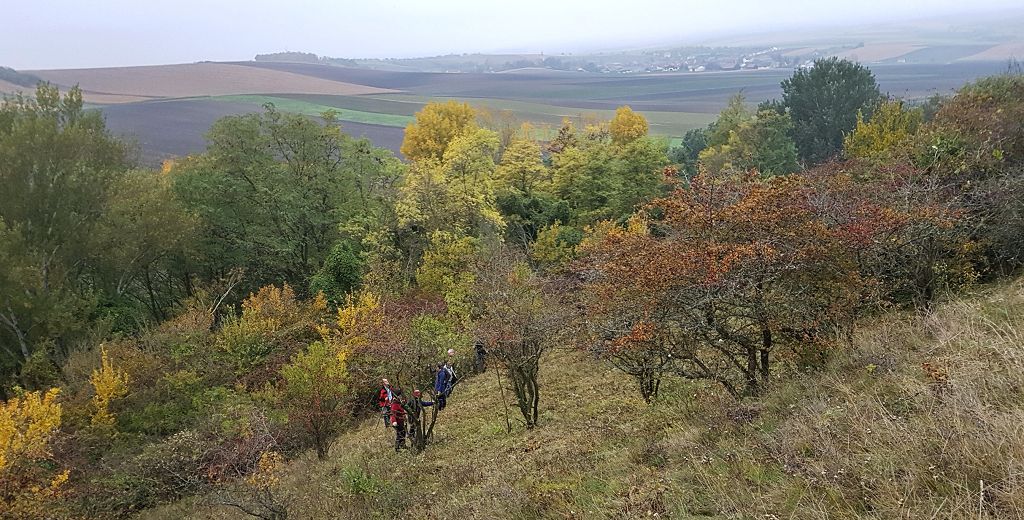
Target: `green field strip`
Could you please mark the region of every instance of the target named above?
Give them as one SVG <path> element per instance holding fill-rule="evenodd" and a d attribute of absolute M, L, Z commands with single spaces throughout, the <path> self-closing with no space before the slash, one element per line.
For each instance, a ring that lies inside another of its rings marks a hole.
<path fill-rule="evenodd" d="M 272 97 L 282 98 L 343 109 L 373 113 L 396 115 L 413 116 L 427 101 L 407 101 L 386 99 L 373 95 L 348 96 L 342 95 L 300 94 L 276 94 Z"/>
<path fill-rule="evenodd" d="M 587 117 L 595 117 L 607 120 L 614 116 L 614 110 L 594 110 L 543 104 L 524 101 L 485 98 L 427 97 L 402 94 L 382 94 L 376 96 L 385 97 L 390 100 L 403 100 L 409 102 L 424 102 L 428 100 L 442 101 L 453 100 L 466 102 L 474 106 L 481 106 L 494 110 L 508 110 L 519 120 L 556 126 L 561 124 L 564 118 L 575 120 Z M 652 135 L 681 136 L 688 130 L 704 126 L 716 119 L 717 114 L 688 112 L 644 111 L 638 111 L 648 119 Z"/>
<path fill-rule="evenodd" d="M 334 111 L 338 120 L 359 123 L 403 128 L 413 121 L 412 116 L 347 109 L 285 97 L 258 95 L 229 95 L 205 98 L 211 100 L 229 102 L 262 105 L 269 102 L 274 104 L 277 109 L 282 111 L 312 116 L 319 116 L 328 111 Z"/>

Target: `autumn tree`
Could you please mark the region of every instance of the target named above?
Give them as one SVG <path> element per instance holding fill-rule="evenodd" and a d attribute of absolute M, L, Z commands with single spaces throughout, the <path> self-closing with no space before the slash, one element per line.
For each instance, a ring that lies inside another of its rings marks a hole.
<path fill-rule="evenodd" d="M 656 200 L 649 206 L 651 232 L 615 228 L 588 250 L 586 258 L 577 271 L 589 281 L 582 290 L 588 296 L 587 315 L 594 325 L 593 337 L 613 356 L 629 352 L 633 366 L 646 364 L 656 369 L 670 354 L 672 370 L 685 378 L 715 380 L 733 395 L 758 395 L 772 380 L 772 355 L 780 349 L 799 350 L 816 341 L 831 323 L 843 323 L 845 311 L 856 303 L 859 274 L 833 231 L 820 220 L 808 202 L 809 190 L 799 178 L 779 177 L 763 180 L 747 177 L 712 178 L 705 175 L 694 179 L 690 189 L 679 189 L 670 197 Z M 650 375 L 638 378 L 644 394 L 651 394 Z"/>
<path fill-rule="evenodd" d="M 648 131 L 648 123 L 645 117 L 635 112 L 628 106 L 622 106 L 616 109 L 615 115 L 609 123 L 609 130 L 613 143 L 621 145 L 626 144 L 647 135 Z"/>
<path fill-rule="evenodd" d="M 329 315 L 327 302 L 321 292 L 307 300 L 301 299 L 290 285 L 266 286 L 249 295 L 241 304 L 241 313 L 227 313 L 214 342 L 220 355 L 228 362 L 243 382 L 257 386 L 273 379 L 280 366 L 291 356 L 319 337 L 318 328 Z"/>
<path fill-rule="evenodd" d="M 844 154 L 849 158 L 883 159 L 889 156 L 894 150 L 907 147 L 911 138 L 917 132 L 922 120 L 922 110 L 918 108 L 905 108 L 903 102 L 898 100 L 889 100 L 880 105 L 867 121 L 863 112 L 857 113 L 856 128 L 844 138 Z"/>
<path fill-rule="evenodd" d="M 59 389 L 53 388 L 45 392 L 27 392 L 0 403 L 0 518 L 37 519 L 57 517 L 61 509 L 60 494 L 68 478 L 69 471 L 53 471 L 51 446 L 61 424 L 62 406 L 58 402 Z"/>
<path fill-rule="evenodd" d="M 476 238 L 438 231 L 431 236 L 431 245 L 425 253 L 421 264 L 415 273 L 418 287 L 439 296 L 445 301 L 448 310 L 457 320 L 465 323 L 469 323 L 471 313 L 470 304 L 475 276 L 472 270 L 472 265 L 480 251 L 480 240 Z"/>
<path fill-rule="evenodd" d="M 538 186 L 547 180 L 547 169 L 544 165 L 539 142 L 525 137 L 520 137 L 512 140 L 502 155 L 501 161 L 496 172 L 496 182 L 498 190 L 512 192 L 525 196 L 530 196 Z"/>
<path fill-rule="evenodd" d="M 351 299 L 345 307 L 339 310 L 338 333 L 349 336 L 356 334 L 360 339 L 354 342 L 349 360 L 350 372 L 359 388 L 376 395 L 381 378 L 388 378 L 394 387 L 403 389 L 412 446 L 415 452 L 424 451 L 431 440 L 438 417 L 437 407 L 420 407 L 413 394 L 414 390 L 420 390 L 424 401 L 436 401 L 437 397 L 433 385 L 436 363 L 445 358 L 447 349 L 454 348 L 458 352 L 467 352 L 472 341 L 466 336 L 464 325 L 450 315 L 444 301 L 434 294 L 414 292 L 384 298 L 365 292 L 360 297 Z"/>
<path fill-rule="evenodd" d="M 663 168 L 668 164 L 667 153 L 664 144 L 644 136 L 622 146 L 599 140 L 587 141 L 576 147 L 566 149 L 553 159 L 551 193 L 565 201 L 571 214 L 571 224 L 582 226 L 602 220 L 623 218 L 631 214 L 639 205 L 658 195 L 664 179 Z"/>
<path fill-rule="evenodd" d="M 441 161 L 427 159 L 416 162 L 410 168 L 402 182 L 396 210 L 400 226 L 413 227 L 427 235 L 438 230 L 452 231 L 469 234 L 484 232 L 489 229 L 500 229 L 503 224 L 500 216 L 494 206 L 494 177 L 496 166 L 494 158 L 498 145 L 497 136 L 489 130 L 475 129 L 461 134 L 450 143 Z"/>
<path fill-rule="evenodd" d="M 125 373 L 114 366 L 105 347 L 101 347 L 101 366 L 93 371 L 90 379 L 94 392 L 92 403 L 95 410 L 91 420 L 93 425 L 104 427 L 112 427 L 115 419 L 110 409 L 110 405 L 113 400 L 123 397 L 128 393 L 129 378 Z"/>
<path fill-rule="evenodd" d="M 525 247 L 536 238 L 540 229 L 558 220 L 569 221 L 569 206 L 552 193 L 550 171 L 543 161 L 540 143 L 523 135 L 513 140 L 502 156 L 496 175 L 496 204 L 506 223 L 506 240 L 511 243 L 519 244 Z"/>
<path fill-rule="evenodd" d="M 575 147 L 580 142 L 574 125 L 569 118 L 564 118 L 555 137 L 549 143 L 547 147 L 548 151 L 555 154 L 560 153 L 566 149 Z"/>
<path fill-rule="evenodd" d="M 1004 74 L 981 79 L 964 87 L 952 98 L 942 103 L 933 119 L 920 130 L 915 149 L 915 164 L 950 178 L 959 177 L 963 180 L 997 175 L 1005 167 L 1024 160 L 1024 133 L 1021 122 L 1024 115 L 1024 76 L 1017 74 Z"/>
<path fill-rule="evenodd" d="M 975 225 L 968 216 L 965 199 L 956 187 L 939 176 L 929 174 L 911 165 L 898 163 L 881 165 L 850 161 L 817 167 L 804 173 L 804 178 L 815 187 L 815 195 L 810 201 L 822 220 L 837 232 L 838 237 L 850 252 L 864 282 L 861 289 L 862 298 L 870 303 L 879 300 L 894 304 L 927 307 L 941 291 L 959 289 L 977 280 L 976 264 L 979 247 L 971 238 L 969 230 Z"/>
<path fill-rule="evenodd" d="M 527 428 L 536 427 L 539 413 L 540 391 L 538 379 L 542 355 L 553 346 L 556 332 L 560 326 L 557 308 L 550 295 L 545 292 L 543 281 L 522 259 L 508 250 L 493 253 L 491 260 L 482 264 L 479 268 L 475 293 L 479 317 L 475 323 L 478 337 L 484 338 L 489 354 L 502 363 L 510 387 Z"/>
<path fill-rule="evenodd" d="M 400 151 L 411 162 L 425 159 L 442 160 L 451 142 L 468 130 L 476 128 L 476 111 L 466 103 L 462 103 L 453 100 L 443 103 L 432 102 L 426 105 L 415 115 L 416 119 L 406 127 L 403 141 Z"/>

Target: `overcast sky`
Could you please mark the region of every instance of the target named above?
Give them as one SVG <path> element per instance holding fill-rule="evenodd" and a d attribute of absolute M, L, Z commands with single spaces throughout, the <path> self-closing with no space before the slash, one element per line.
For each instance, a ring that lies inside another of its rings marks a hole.
<path fill-rule="evenodd" d="M 283 50 L 304 51 L 338 57 L 406 57 L 468 52 L 533 52 L 558 53 L 659 43 L 692 42 L 711 36 L 806 26 L 905 20 L 933 14 L 974 13 L 1021 7 L 1021 0 L 772 0 L 518 0 L 514 2 L 487 0 L 60 0 L 14 0 L 4 5 L 0 44 L 0 65 L 23 69 L 133 65 L 192 62 L 202 60 L 248 60 L 256 54 Z"/>

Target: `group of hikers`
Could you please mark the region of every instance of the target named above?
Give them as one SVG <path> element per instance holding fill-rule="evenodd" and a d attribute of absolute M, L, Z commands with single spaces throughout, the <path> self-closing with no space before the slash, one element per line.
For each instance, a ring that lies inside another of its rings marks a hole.
<path fill-rule="evenodd" d="M 378 395 L 378 404 L 386 427 L 395 428 L 395 448 L 396 452 L 406 448 L 406 439 L 411 435 L 427 435 L 419 428 L 409 428 L 408 419 L 410 415 L 414 421 L 419 419 L 425 408 L 436 407 L 437 413 L 444 409 L 455 385 L 459 380 L 454 367 L 455 349 L 448 349 L 446 359 L 432 367 L 434 380 L 433 390 L 436 402 L 424 400 L 422 391 L 417 388 L 413 390 L 411 398 L 407 399 L 400 388 L 393 387 L 387 378 L 382 378 L 382 386 Z M 474 370 L 480 374 L 486 369 L 484 357 L 486 353 L 482 344 L 478 342 L 475 346 L 475 355 Z"/>

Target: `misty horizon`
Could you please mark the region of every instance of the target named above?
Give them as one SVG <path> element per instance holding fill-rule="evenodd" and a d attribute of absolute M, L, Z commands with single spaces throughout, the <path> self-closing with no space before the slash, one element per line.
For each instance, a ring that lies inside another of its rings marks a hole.
<path fill-rule="evenodd" d="M 552 56 L 705 44 L 717 38 L 751 38 L 783 31 L 839 30 L 874 24 L 883 27 L 955 16 L 957 21 L 1001 13 L 1024 14 L 1017 1 L 983 0 L 965 8 L 958 1 L 908 2 L 895 6 L 875 0 L 835 6 L 810 1 L 780 2 L 733 1 L 728 8 L 658 0 L 627 11 L 610 2 L 549 6 L 535 0 L 520 3 L 515 11 L 459 0 L 430 5 L 401 0 L 373 6 L 324 6 L 307 0 L 291 4 L 285 9 L 271 2 L 229 2 L 209 5 L 190 0 L 166 7 L 142 6 L 123 0 L 114 0 L 99 7 L 60 0 L 45 6 L 24 4 L 8 7 L 10 20 L 17 21 L 0 36 L 0 65 L 23 70 L 151 65 L 205 61 L 249 61 L 257 54 L 288 51 L 356 59 L 403 59 L 458 54 L 543 54 Z"/>

